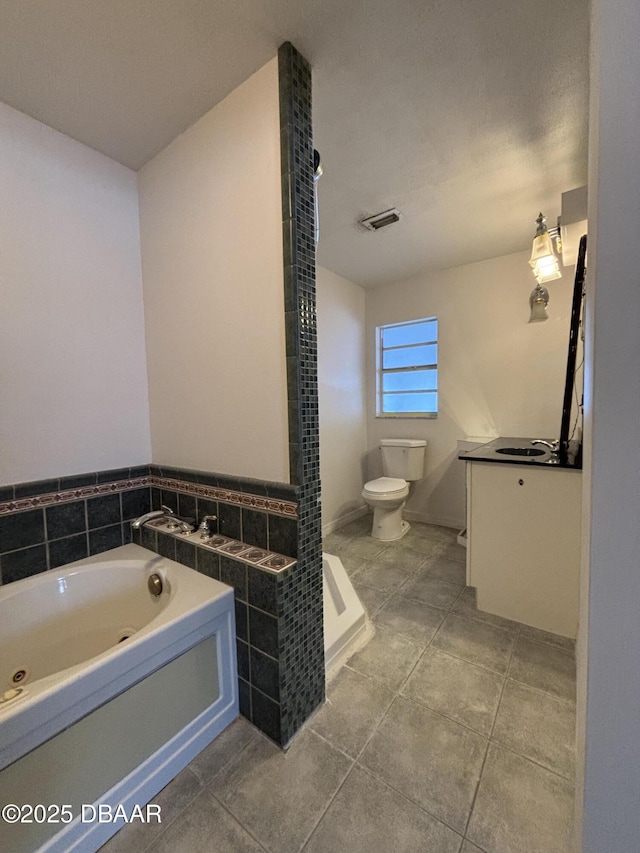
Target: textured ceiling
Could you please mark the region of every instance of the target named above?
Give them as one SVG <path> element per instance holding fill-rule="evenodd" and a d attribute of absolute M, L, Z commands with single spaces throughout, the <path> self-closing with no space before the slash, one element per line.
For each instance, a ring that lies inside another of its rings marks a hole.
<path fill-rule="evenodd" d="M 559 212 L 561 192 L 586 183 L 588 79 L 588 4 L 583 0 L 539 0 L 535 3 L 493 0 L 359 0 L 92 0 L 0 0 L 0 100 L 137 170 L 144 163 L 274 55 L 280 43 L 289 39 L 310 61 L 313 67 L 315 144 L 321 153 L 325 172 L 319 184 L 321 231 L 318 262 L 363 286 L 376 286 L 421 272 L 463 264 L 527 248 L 533 236 L 535 217 L 541 208 L 552 220 Z M 401 222 L 377 234 L 360 229 L 357 219 L 396 206 L 404 215 Z"/>

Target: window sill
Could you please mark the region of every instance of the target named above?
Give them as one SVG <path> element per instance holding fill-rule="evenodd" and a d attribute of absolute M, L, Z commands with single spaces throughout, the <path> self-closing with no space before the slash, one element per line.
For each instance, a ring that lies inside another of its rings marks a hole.
<path fill-rule="evenodd" d="M 436 413 L 377 413 L 375 418 L 385 419 L 389 418 L 394 419 L 436 419 L 439 415 Z"/>

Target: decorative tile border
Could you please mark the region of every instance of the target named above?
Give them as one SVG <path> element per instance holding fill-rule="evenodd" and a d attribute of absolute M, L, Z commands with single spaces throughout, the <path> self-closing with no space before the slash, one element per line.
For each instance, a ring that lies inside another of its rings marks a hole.
<path fill-rule="evenodd" d="M 125 491 L 150 486 L 152 478 L 146 477 L 124 480 L 49 493 L 0 502 L 0 515 L 4 515 L 32 509 L 40 508 L 56 504 L 61 504 L 97 496 Z"/>
<path fill-rule="evenodd" d="M 143 487 L 153 486 L 183 493 L 207 498 L 229 504 L 242 506 L 289 518 L 297 518 L 297 503 L 263 496 L 155 476 L 147 476 L 139 478 L 123 480 L 69 489 L 0 502 L 0 516 L 12 513 L 44 507 L 54 504 L 61 504 L 106 494 L 116 493 Z"/>
<path fill-rule="evenodd" d="M 219 501 L 228 504 L 243 506 L 286 517 L 297 518 L 298 512 L 298 506 L 296 502 L 288 501 L 242 492 L 162 477 L 152 476 L 148 479 L 152 486 Z"/>

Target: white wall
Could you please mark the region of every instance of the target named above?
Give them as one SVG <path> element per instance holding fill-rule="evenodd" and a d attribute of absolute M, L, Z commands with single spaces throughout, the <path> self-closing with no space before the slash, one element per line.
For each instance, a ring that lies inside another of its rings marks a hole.
<path fill-rule="evenodd" d="M 281 481 L 289 480 L 284 324 L 278 81 L 277 59 L 273 59 L 139 171 L 141 237 L 153 460 L 157 463 Z"/>
<path fill-rule="evenodd" d="M 136 179 L 134 172 L 7 106 L 0 104 L 0 292 L 0 485 L 149 463 L 150 450 Z"/>
<path fill-rule="evenodd" d="M 589 853 L 627 853 L 640 845 L 640 615 L 640 371 L 640 291 L 638 269 L 638 235 L 640 231 L 640 100 L 637 81 L 640 77 L 640 54 L 637 48 L 637 35 L 640 31 L 640 5 L 636 0 L 594 1 L 592 20 L 591 102 L 589 205 L 590 236 L 587 305 L 585 420 L 585 494 L 582 608 L 578 653 L 578 773 L 577 799 L 578 831 L 575 849 Z"/>
<path fill-rule="evenodd" d="M 570 312 L 575 268 L 565 269 L 563 278 L 550 284 L 549 320 L 529 325 L 529 295 L 536 283 L 528 264 L 528 251 L 423 276 L 367 292 L 367 390 L 369 477 L 381 476 L 379 440 L 385 437 L 426 438 L 426 479 L 414 484 L 407 505 L 407 517 L 458 527 L 464 523 L 464 463 L 457 460 L 456 440 L 469 436 L 559 437 L 568 345 Z M 439 413 L 436 419 L 392 419 L 375 417 L 375 327 L 380 325 L 437 315 L 439 323 Z"/>
<path fill-rule="evenodd" d="M 317 272 L 318 374 L 318 387 L 320 422 L 320 468 L 322 488 L 322 516 L 324 533 L 328 532 L 358 514 L 365 505 L 360 495 L 365 479 L 364 462 L 366 446 L 365 381 L 365 294 L 362 288 L 319 266 Z"/>

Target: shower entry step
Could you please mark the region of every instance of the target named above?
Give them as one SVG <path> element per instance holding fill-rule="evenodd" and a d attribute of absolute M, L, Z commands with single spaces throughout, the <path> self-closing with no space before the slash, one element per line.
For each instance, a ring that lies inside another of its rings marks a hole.
<path fill-rule="evenodd" d="M 365 645 L 374 633 L 363 607 L 339 557 L 323 552 L 323 585 L 325 672 L 328 681 L 336 674 L 349 657 Z"/>

